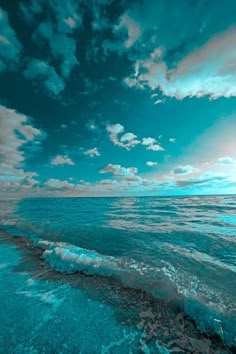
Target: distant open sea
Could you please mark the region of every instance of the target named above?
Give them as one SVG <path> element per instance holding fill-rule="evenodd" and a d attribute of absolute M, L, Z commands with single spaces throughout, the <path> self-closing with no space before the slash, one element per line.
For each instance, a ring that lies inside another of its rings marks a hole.
<path fill-rule="evenodd" d="M 13 200 L 0 200 L 0 353 L 86 353 L 90 354 L 97 353 L 231 353 L 236 352 L 236 196 L 195 196 L 191 197 L 139 197 L 117 198 L 48 198 Z"/>

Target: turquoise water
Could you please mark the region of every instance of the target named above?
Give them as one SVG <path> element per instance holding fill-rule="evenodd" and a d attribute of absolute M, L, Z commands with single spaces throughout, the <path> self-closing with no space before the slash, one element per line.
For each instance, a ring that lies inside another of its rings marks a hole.
<path fill-rule="evenodd" d="M 230 353 L 235 351 L 236 339 L 236 197 L 230 196 L 202 197 L 104 198 L 61 198 L 10 200 L 0 202 L 0 226 L 2 230 L 0 238 L 0 353 Z"/>

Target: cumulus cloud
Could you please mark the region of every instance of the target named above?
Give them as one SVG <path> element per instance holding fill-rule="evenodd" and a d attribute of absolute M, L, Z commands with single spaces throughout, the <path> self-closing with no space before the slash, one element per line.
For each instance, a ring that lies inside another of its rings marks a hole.
<path fill-rule="evenodd" d="M 122 125 L 118 123 L 113 125 L 108 125 L 106 129 L 109 133 L 110 140 L 114 143 L 114 145 L 120 146 L 128 150 L 129 150 L 137 145 L 141 144 L 145 146 L 147 150 L 158 151 L 164 151 L 164 148 L 160 145 L 158 144 L 156 139 L 150 137 L 146 138 L 143 138 L 142 141 L 138 139 L 138 137 L 134 134 L 130 132 L 124 133 L 124 126 L 122 126 Z M 123 135 L 120 134 L 125 133 Z"/>
<path fill-rule="evenodd" d="M 199 169 L 197 169 L 190 165 L 187 165 L 183 166 L 179 166 L 175 167 L 172 171 L 173 174 L 187 174 L 199 172 Z"/>
<path fill-rule="evenodd" d="M 97 183 L 93 187 L 95 192 L 98 188 L 100 192 L 112 191 L 110 192 L 120 196 L 123 193 L 132 193 L 134 192 L 140 194 L 144 193 L 148 191 L 156 191 L 160 184 L 158 180 L 154 178 L 144 178 L 138 175 L 138 169 L 135 167 L 129 167 L 127 168 L 120 165 L 109 164 L 105 167 L 98 171 L 103 174 L 106 173 L 111 173 L 113 178 L 114 179 L 104 179 L 99 182 L 99 189 Z M 105 187 L 105 190 L 100 188 Z"/>
<path fill-rule="evenodd" d="M 37 80 L 40 84 L 50 95 L 57 96 L 63 91 L 65 87 L 65 83 L 63 79 L 58 75 L 53 66 L 52 66 L 46 62 L 35 58 L 32 58 L 29 62 L 25 69 L 23 73 L 26 78 L 29 79 Z"/>
<path fill-rule="evenodd" d="M 89 191 L 90 185 L 88 182 L 83 181 L 79 181 L 79 183 L 76 179 L 72 178 L 69 178 L 69 180 L 63 180 L 52 178 L 48 178 L 42 185 L 39 191 L 39 194 L 45 196 L 49 196 L 53 195 L 65 197 L 70 196 L 74 196 L 89 195 Z"/>
<path fill-rule="evenodd" d="M 236 159 L 231 158 L 233 157 L 227 156 L 225 157 L 220 158 L 217 160 L 217 164 L 222 165 L 236 165 Z"/>
<path fill-rule="evenodd" d="M 71 183 L 66 180 L 52 179 L 47 179 L 49 180 L 45 181 L 44 186 L 48 188 L 49 189 L 69 190 L 67 189 L 72 190 L 75 188 L 75 184 Z"/>
<path fill-rule="evenodd" d="M 139 140 L 138 140 L 136 135 L 132 133 L 125 133 L 125 134 L 121 136 L 120 141 L 124 146 L 125 147 L 128 149 L 129 149 L 141 143 L 140 142 Z"/>
<path fill-rule="evenodd" d="M 39 182 L 34 178 L 38 175 L 34 172 L 25 172 L 23 168 L 26 160 L 26 148 L 28 144 L 31 144 L 31 151 L 35 144 L 39 145 L 41 141 L 46 135 L 40 130 L 36 128 L 32 125 L 31 118 L 24 115 L 14 110 L 1 105 L 0 106 L 0 142 L 1 140 L 0 149 L 0 182 L 2 192 L 12 192 L 20 189 L 23 190 L 31 187 L 37 184 Z"/>
<path fill-rule="evenodd" d="M 138 78 L 134 77 L 125 77 L 123 81 L 125 85 L 131 88 L 145 89 L 145 84 L 142 83 Z"/>
<path fill-rule="evenodd" d="M 4 106 L 0 105 L 0 138 L 1 142 L 0 151 L 0 161 L 11 165 L 15 167 L 20 165 L 24 162 L 25 158 L 23 147 L 29 142 L 33 142 L 40 141 L 42 136 L 42 132 L 38 129 L 32 126 L 30 122 L 30 118 L 12 109 L 10 109 Z"/>
<path fill-rule="evenodd" d="M 134 61 L 134 73 L 123 81 L 130 87 L 142 88 L 147 87 L 153 90 L 160 90 L 163 95 L 180 99 L 187 97 L 199 97 L 208 96 L 212 99 L 236 96 L 235 64 L 236 54 L 232 44 L 236 38 L 235 20 L 233 16 L 236 9 L 236 5 L 231 2 L 229 6 L 215 6 L 214 2 L 209 2 L 207 8 L 203 3 L 193 7 L 189 1 L 179 1 L 178 8 L 169 6 L 168 2 L 163 0 L 153 3 L 148 1 L 135 4 L 123 13 L 119 19 L 123 19 L 121 27 L 126 29 L 128 36 L 126 48 L 129 58 Z M 135 24 L 138 24 L 138 31 L 133 31 L 134 35 L 129 34 L 129 27 L 135 29 Z M 161 103 L 162 98 L 157 98 L 156 103 Z M 153 98 L 157 97 L 155 92 Z"/>
<path fill-rule="evenodd" d="M 45 88 L 47 93 L 57 96 L 64 90 L 66 81 L 70 76 L 72 71 L 78 63 L 76 55 L 77 43 L 75 32 L 82 24 L 82 19 L 81 15 L 80 2 L 72 0 L 65 0 L 62 7 L 58 2 L 51 0 L 39 0 L 37 1 L 31 0 L 27 3 L 21 2 L 19 6 L 22 16 L 31 28 L 32 33 L 32 39 L 35 41 L 36 45 L 41 47 L 41 52 L 43 52 L 45 47 L 48 52 L 46 60 L 32 58 L 27 66 L 24 73 L 25 77 L 32 79 L 37 79 L 36 83 L 40 83 L 41 86 Z"/>
<path fill-rule="evenodd" d="M 67 164 L 69 165 L 73 165 L 75 164 L 68 156 L 64 155 L 65 156 L 59 155 L 55 156 L 51 161 L 51 165 L 63 165 Z"/>
<path fill-rule="evenodd" d="M 0 195 L 8 197 L 14 195 L 15 198 L 18 194 L 20 196 L 24 196 L 28 193 L 32 193 L 33 189 L 35 191 L 39 184 L 38 180 L 33 177 L 38 175 L 35 175 L 37 174 L 26 172 L 21 169 L 15 169 L 11 171 L 9 175 L 4 175 L 0 174 Z M 0 166 L 2 168 L 4 168 L 4 166 Z"/>
<path fill-rule="evenodd" d="M 131 133 L 125 133 L 120 139 L 121 142 L 125 142 L 129 141 L 128 142 L 137 138 L 137 136 L 135 134 Z"/>
<path fill-rule="evenodd" d="M 72 36 L 75 31 L 82 23 L 81 11 L 79 2 L 72 0 L 65 0 L 63 3 L 63 7 L 58 3 L 52 0 L 47 1 L 43 0 L 39 0 L 36 5 L 35 0 L 31 0 L 29 4 L 22 3 L 20 6 L 21 11 L 25 19 L 32 25 L 37 26 L 36 30 L 34 32 L 33 37 L 37 43 L 40 40 L 49 45 L 52 57 L 60 62 L 60 67 L 61 75 L 65 78 L 69 77 L 74 66 L 78 64 L 76 56 L 76 41 Z"/>
<path fill-rule="evenodd" d="M 22 46 L 18 39 L 17 39 L 15 31 L 12 28 L 9 23 L 8 15 L 6 11 L 4 11 L 0 6 L 0 71 L 7 70 L 13 70 L 19 64 L 20 56 L 22 50 Z"/>
<path fill-rule="evenodd" d="M 169 142 L 174 143 L 176 142 L 176 138 L 171 138 L 170 137 Z"/>
<path fill-rule="evenodd" d="M 159 163 L 151 161 L 147 161 L 146 164 L 148 166 L 152 167 L 157 165 Z"/>
<path fill-rule="evenodd" d="M 122 126 L 122 125 L 118 123 L 113 125 L 108 125 L 106 128 L 109 133 L 110 140 L 114 143 L 114 145 L 120 146 L 128 150 L 129 150 L 139 144 L 140 144 L 140 142 L 135 134 L 129 132 L 124 134 L 121 137 L 120 134 L 124 132 L 124 126 Z"/>
<path fill-rule="evenodd" d="M 126 168 L 118 164 L 116 165 L 112 164 L 108 164 L 107 166 L 101 169 L 100 170 L 99 172 L 103 174 L 104 173 L 112 173 L 113 176 L 118 177 L 133 177 L 136 173 L 137 175 L 138 170 L 136 167 L 132 167 Z"/>
<path fill-rule="evenodd" d="M 113 125 L 108 125 L 106 129 L 107 129 L 107 130 L 110 134 L 110 139 L 115 145 L 119 145 L 118 136 L 118 135 L 124 131 L 124 126 L 122 126 L 122 125 L 118 123 Z"/>
<path fill-rule="evenodd" d="M 139 73 L 136 72 L 133 77 L 137 83 L 137 87 L 145 85 L 153 90 L 160 89 L 163 95 L 180 99 L 187 97 L 200 97 L 208 95 L 213 99 L 224 96 L 228 98 L 236 95 L 236 71 L 234 65 L 236 58 L 236 51 L 231 48 L 236 39 L 236 28 L 232 28 L 222 33 L 217 35 L 210 39 L 202 46 L 192 51 L 179 61 L 174 68 L 169 68 L 167 63 L 161 58 L 153 60 L 152 54 L 142 60 L 138 60 L 139 66 Z"/>
<path fill-rule="evenodd" d="M 90 149 L 84 152 L 84 154 L 89 156 L 92 157 L 98 156 L 97 157 L 101 155 L 97 148 L 96 147 L 92 149 Z"/>
<path fill-rule="evenodd" d="M 148 150 L 157 151 L 164 151 L 164 148 L 162 147 L 158 144 L 156 139 L 154 138 L 149 137 L 147 138 L 143 138 L 142 141 L 142 145 L 146 146 L 147 151 Z"/>
<path fill-rule="evenodd" d="M 63 78 L 68 78 L 72 70 L 78 63 L 78 61 L 75 54 L 76 50 L 76 43 L 75 39 L 68 37 L 67 32 L 65 33 L 57 32 L 53 23 L 47 20 L 47 21 L 40 24 L 37 30 L 34 34 L 34 37 L 37 41 L 39 37 L 49 42 L 52 57 L 55 59 L 60 61 L 60 73 Z M 72 31 L 73 27 L 69 26 L 70 22 L 72 25 L 72 20 L 70 21 L 66 19 L 65 22 Z"/>

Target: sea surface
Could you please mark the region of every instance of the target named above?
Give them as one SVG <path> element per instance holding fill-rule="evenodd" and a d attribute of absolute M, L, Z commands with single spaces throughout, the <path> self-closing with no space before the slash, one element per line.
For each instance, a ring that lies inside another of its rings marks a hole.
<path fill-rule="evenodd" d="M 139 197 L 117 198 L 44 198 L 0 201 L 0 353 L 86 353 L 90 354 L 97 353 L 236 353 L 236 196 L 196 196 L 191 197 Z"/>

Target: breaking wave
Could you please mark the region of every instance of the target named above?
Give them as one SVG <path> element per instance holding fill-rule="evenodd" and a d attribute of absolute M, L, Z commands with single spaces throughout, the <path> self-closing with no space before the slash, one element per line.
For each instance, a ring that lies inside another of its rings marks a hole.
<path fill-rule="evenodd" d="M 228 309 L 216 307 L 213 296 L 217 297 L 217 294 L 210 294 L 209 289 L 205 289 L 205 296 L 198 296 L 195 290 L 197 284 L 192 281 L 192 290 L 185 287 L 183 283 L 183 276 L 178 275 L 177 270 L 167 264 L 163 264 L 162 268 L 151 267 L 128 258 L 118 258 L 107 255 L 103 255 L 95 251 L 82 248 L 65 243 L 54 242 L 43 240 L 39 240 L 36 245 L 44 250 L 42 257 L 50 267 L 59 272 L 68 273 L 82 272 L 87 275 L 108 277 L 120 283 L 124 286 L 139 289 L 147 292 L 158 298 L 173 302 L 177 304 L 194 320 L 198 329 L 202 332 L 212 335 L 219 335 L 227 346 L 236 346 L 236 313 Z"/>

